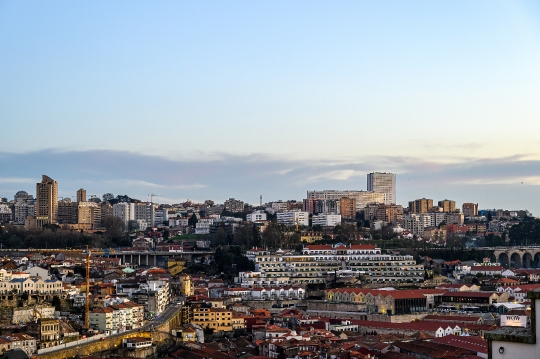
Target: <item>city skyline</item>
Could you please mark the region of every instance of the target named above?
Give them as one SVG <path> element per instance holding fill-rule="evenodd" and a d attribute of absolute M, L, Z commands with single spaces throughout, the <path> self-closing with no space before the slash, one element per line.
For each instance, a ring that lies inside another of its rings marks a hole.
<path fill-rule="evenodd" d="M 59 195 L 65 196 L 83 186 L 97 196 L 107 192 L 126 194 L 143 199 L 148 193 L 163 193 L 162 201 L 240 198 L 256 204 L 261 194 L 267 199 L 301 199 L 307 189 L 365 189 L 365 174 L 376 170 L 398 174 L 397 204 L 423 197 L 479 203 L 481 208 L 524 208 L 539 214 L 540 177 L 539 106 L 536 94 L 540 92 L 540 5 L 534 1 L 433 3 L 425 1 L 375 3 L 347 1 L 335 5 L 327 2 L 218 3 L 116 3 L 80 4 L 58 1 L 40 5 L 6 0 L 0 7 L 0 94 L 3 139 L 0 143 L 0 195 L 10 198 L 19 190 L 29 191 L 43 172 L 60 181 Z"/>
<path fill-rule="evenodd" d="M 112 193 L 115 195 L 127 195 L 142 201 L 150 201 L 150 194 L 156 194 L 154 198 L 154 202 L 168 204 L 181 203 L 187 200 L 201 203 L 208 199 L 216 201 L 216 203 L 222 203 L 228 198 L 236 198 L 254 206 L 257 206 L 260 199 L 258 194 L 255 202 L 249 198 L 241 195 L 222 196 L 221 187 L 209 189 L 208 187 L 204 186 L 183 189 L 173 186 L 152 186 L 150 192 L 146 194 L 139 191 L 138 193 L 132 193 L 125 189 L 138 183 L 124 183 L 123 190 L 115 191 L 111 188 L 120 188 L 112 181 L 108 182 L 111 186 L 109 190 L 95 191 L 92 187 L 96 187 L 92 180 L 82 179 L 75 183 L 74 180 L 68 180 L 69 189 L 63 189 L 62 182 L 64 181 L 59 181 L 58 192 L 60 198 L 68 198 L 74 200 L 79 195 L 79 191 L 84 190 L 85 194 L 89 190 L 88 198 L 95 196 L 101 198 L 104 193 Z M 464 191 L 462 186 L 460 186 L 455 189 L 461 191 L 455 196 L 450 195 L 441 197 L 426 195 L 426 191 L 422 192 L 417 189 L 417 193 L 422 193 L 415 197 L 411 197 L 402 202 L 397 201 L 397 204 L 404 207 L 408 207 L 409 202 L 422 198 L 428 198 L 433 200 L 433 206 L 439 201 L 450 199 L 456 202 L 456 208 L 461 209 L 462 203 L 479 203 L 478 209 L 497 209 L 514 210 L 525 209 L 530 211 L 534 216 L 534 202 L 529 202 L 532 206 L 525 207 L 487 206 L 480 202 L 466 198 L 468 192 Z M 295 200 L 302 201 L 306 196 L 306 191 L 310 192 L 314 188 L 305 188 L 302 194 L 295 197 L 291 196 L 279 195 L 279 193 L 273 197 L 263 196 L 263 203 L 284 200 Z M 14 178 L 8 182 L 0 183 L 0 186 L 23 186 L 33 179 Z M 199 193 L 202 197 L 181 197 L 175 198 L 168 195 L 170 193 Z M 355 190 L 366 191 L 366 187 L 362 188 L 358 187 L 352 188 L 323 188 L 319 187 L 317 191 L 330 190 Z M 20 188 L 11 195 L 7 195 L 0 193 L 0 197 L 5 197 L 9 200 L 12 200 L 15 193 L 19 191 L 25 191 L 32 195 L 36 195 L 31 190 Z M 217 197 L 208 196 L 204 197 L 205 193 L 209 193 L 213 191 L 218 194 Z M 486 191 L 492 194 L 493 187 L 486 186 Z M 399 174 L 396 181 L 399 189 L 400 179 Z M 397 190 L 398 198 L 405 197 Z M 476 198 L 481 197 L 477 194 L 468 198 Z M 254 193 L 257 191 L 245 191 L 245 193 Z M 369 174 L 365 173 L 363 178 L 367 178 Z M 76 189 L 71 190 L 74 182 Z M 87 184 L 80 187 L 79 183 Z M 385 174 L 392 175 L 390 172 Z M 413 186 L 415 189 L 419 186 Z M 289 189 L 283 192 L 291 191 Z M 143 185 L 147 186 L 148 182 Z M 406 181 L 410 182 L 410 178 Z"/>

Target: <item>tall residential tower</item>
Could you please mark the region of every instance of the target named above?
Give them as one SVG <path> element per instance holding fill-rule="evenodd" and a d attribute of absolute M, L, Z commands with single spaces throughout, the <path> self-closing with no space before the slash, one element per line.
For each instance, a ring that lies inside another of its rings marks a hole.
<path fill-rule="evenodd" d="M 396 204 L 396 174 L 388 173 L 374 172 L 367 175 L 367 191 L 371 191 L 385 194 L 385 204 Z"/>
<path fill-rule="evenodd" d="M 35 215 L 36 223 L 38 228 L 42 228 L 43 225 L 48 224 L 53 224 L 57 222 L 58 210 L 58 182 L 45 175 L 42 175 L 42 181 L 36 184 L 36 192 Z"/>

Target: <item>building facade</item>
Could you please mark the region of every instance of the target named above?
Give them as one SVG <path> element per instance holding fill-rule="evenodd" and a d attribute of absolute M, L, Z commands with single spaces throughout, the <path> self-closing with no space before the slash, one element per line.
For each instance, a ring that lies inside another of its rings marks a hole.
<path fill-rule="evenodd" d="M 42 228 L 43 225 L 57 223 L 58 209 L 58 182 L 43 174 L 41 182 L 36 184 L 36 193 L 35 214 L 36 224 L 38 228 Z"/>
<path fill-rule="evenodd" d="M 385 196 L 384 204 L 396 204 L 396 175 L 391 173 L 386 173 L 374 172 L 367 175 L 367 190 L 373 192 L 379 193 L 383 193 Z"/>

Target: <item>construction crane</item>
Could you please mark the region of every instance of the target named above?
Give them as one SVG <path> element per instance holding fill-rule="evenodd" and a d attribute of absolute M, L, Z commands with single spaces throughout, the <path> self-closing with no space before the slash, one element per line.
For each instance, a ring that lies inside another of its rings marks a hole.
<path fill-rule="evenodd" d="M 151 203 L 153 203 L 153 198 L 156 196 L 163 196 L 160 194 L 149 194 L 148 197 L 149 195 L 151 199 Z"/>
<path fill-rule="evenodd" d="M 87 244 L 86 250 L 76 249 L 19 249 L 16 251 L 25 252 L 50 253 L 50 252 L 73 253 L 86 253 L 86 292 L 85 315 L 85 327 L 87 330 L 90 328 L 89 323 L 90 289 L 90 273 L 91 253 Z M 94 254 L 101 254 L 114 253 L 114 249 L 104 250 L 99 249 L 94 252 Z M 13 251 L 13 249 L 2 249 L 2 251 Z M 42 313 L 37 312 L 40 314 L 40 318 Z"/>
<path fill-rule="evenodd" d="M 87 244 L 86 249 L 87 256 L 86 261 L 86 290 L 85 311 L 85 327 L 88 332 L 89 329 L 89 298 L 90 276 L 90 266 L 91 254 L 89 250 Z"/>

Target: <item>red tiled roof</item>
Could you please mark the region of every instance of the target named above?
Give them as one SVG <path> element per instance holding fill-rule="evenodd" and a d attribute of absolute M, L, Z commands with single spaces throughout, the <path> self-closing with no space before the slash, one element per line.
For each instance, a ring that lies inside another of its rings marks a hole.
<path fill-rule="evenodd" d="M 439 337 L 434 339 L 434 342 L 442 344 L 445 344 L 469 350 L 479 353 L 488 354 L 488 342 L 484 339 L 480 337 L 468 336 L 451 336 Z"/>

